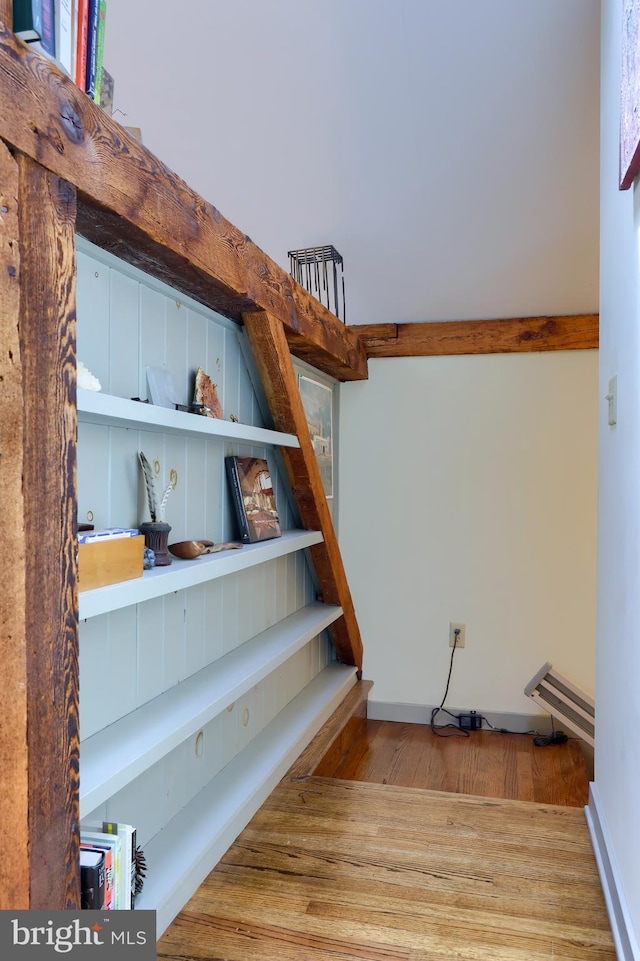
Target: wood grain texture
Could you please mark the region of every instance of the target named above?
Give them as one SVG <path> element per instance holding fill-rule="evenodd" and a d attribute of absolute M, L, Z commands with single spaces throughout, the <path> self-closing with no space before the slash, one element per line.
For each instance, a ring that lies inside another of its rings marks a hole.
<path fill-rule="evenodd" d="M 326 961 L 340 959 L 377 959 L 495 961 L 615 961 L 615 951 L 584 815 L 579 809 L 311 777 L 303 782 L 284 779 L 158 942 L 158 957 L 168 959 L 227 959 L 231 961 Z"/>
<path fill-rule="evenodd" d="M 75 188 L 25 157 L 19 155 L 20 290 L 20 342 L 23 382 L 24 464 L 24 535 L 27 548 L 25 606 L 28 724 L 30 897 L 21 907 L 61 909 L 79 906 L 78 829 L 78 675 L 75 525 L 76 512 L 75 305 Z"/>
<path fill-rule="evenodd" d="M 322 531 L 324 541 L 310 549 L 312 559 L 324 602 L 341 606 L 344 614 L 332 624 L 331 630 L 339 660 L 362 669 L 363 647 L 352 599 L 330 513 L 327 504 L 319 468 L 310 437 L 305 413 L 300 396 L 297 379 L 282 326 L 276 318 L 266 312 L 244 313 L 243 319 L 273 419 L 275 429 L 295 434 L 301 443 L 298 449 L 284 447 L 281 451 L 304 528 Z"/>
<path fill-rule="evenodd" d="M 346 753 L 356 738 L 355 732 L 357 726 L 366 724 L 367 700 L 374 683 L 361 679 L 349 692 L 338 707 L 287 772 L 287 777 L 302 778 L 312 774 L 320 762 L 329 763 L 328 759 L 334 759 L 334 764 Z"/>
<path fill-rule="evenodd" d="M 358 325 L 354 326 L 363 342 L 368 357 L 430 356 L 466 354 L 505 353 L 597 348 L 599 343 L 599 316 L 595 314 L 466 321 Z"/>
<path fill-rule="evenodd" d="M 241 232 L 85 95 L 51 63 L 30 50 L 4 28 L 0 32 L 0 113 L 4 140 L 78 188 L 78 231 L 91 241 L 238 322 L 243 311 L 262 307 L 275 314 L 291 338 L 292 351 L 338 379 L 364 379 L 367 375 L 366 356 L 356 334 L 344 325 Z"/>
<path fill-rule="evenodd" d="M 314 770 L 315 775 L 482 796 L 582 807 L 588 802 L 588 775 L 584 755 L 579 740 L 571 739 L 564 744 L 537 747 L 530 735 L 511 735 L 488 731 L 471 732 L 469 737 L 441 737 L 433 733 L 428 725 L 370 720 L 348 721 L 343 738 L 348 747 L 339 758 L 328 751 Z"/>
<path fill-rule="evenodd" d="M 13 0 L 0 0 L 0 23 L 4 24 L 7 28 L 12 29 L 13 23 Z"/>
<path fill-rule="evenodd" d="M 18 209 L 19 178 L 17 164 L 4 145 L 0 144 L 0 500 L 3 506 L 3 535 L 0 541 L 0 564 L 4 575 L 0 596 L 0 638 L 2 723 L 0 727 L 0 798 L 11 798 L 11 804 L 3 803 L 3 814 L 0 820 L 0 849 L 2 853 L 2 869 L 0 873 L 0 909 L 29 905 L 28 815 L 28 769 L 25 748 L 27 737 L 26 602 L 26 564 L 23 487 L 23 391 L 19 328 L 19 292 L 20 270 Z"/>

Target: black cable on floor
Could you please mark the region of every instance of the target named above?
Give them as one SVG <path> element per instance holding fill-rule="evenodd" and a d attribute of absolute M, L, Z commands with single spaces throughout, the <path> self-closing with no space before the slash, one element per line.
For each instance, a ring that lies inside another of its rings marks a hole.
<path fill-rule="evenodd" d="M 432 709 L 430 726 L 433 734 L 442 737 L 451 737 L 456 736 L 469 737 L 469 731 L 461 730 L 458 723 L 454 724 L 450 722 L 446 724 L 438 725 L 435 723 L 435 719 L 440 712 L 446 713 L 457 721 L 457 717 L 445 708 L 444 706 L 448 693 L 452 672 L 454 658 L 456 650 L 460 631 L 457 628 L 454 632 L 454 640 L 445 691 L 440 706 Z M 443 733 L 446 729 L 448 733 Z"/>

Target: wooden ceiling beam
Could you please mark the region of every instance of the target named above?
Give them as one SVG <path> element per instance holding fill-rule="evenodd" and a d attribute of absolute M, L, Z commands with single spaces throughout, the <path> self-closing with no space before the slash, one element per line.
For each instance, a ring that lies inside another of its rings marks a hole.
<path fill-rule="evenodd" d="M 385 324 L 353 325 L 364 344 L 367 357 L 433 356 L 446 355 L 527 352 L 597 348 L 599 343 L 599 314 L 581 314 L 486 320 Z"/>
<path fill-rule="evenodd" d="M 282 324 L 294 353 L 339 380 L 367 379 L 367 357 L 355 331 L 350 330 L 258 247 L 91 100 L 52 63 L 28 48 L 0 23 L 0 114 L 3 120 L 2 136 L 7 144 L 76 187 L 78 200 L 77 229 L 83 236 L 240 324 L 242 312 L 265 308 Z"/>

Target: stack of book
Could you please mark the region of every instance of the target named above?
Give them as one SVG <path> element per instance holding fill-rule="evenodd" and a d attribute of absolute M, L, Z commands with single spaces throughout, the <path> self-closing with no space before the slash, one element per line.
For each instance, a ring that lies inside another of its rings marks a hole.
<path fill-rule="evenodd" d="M 101 103 L 103 91 L 103 82 L 108 85 L 109 77 L 103 70 L 104 37 L 106 10 L 106 0 L 13 0 L 13 28 L 15 34 L 55 61 L 74 81 L 78 87 L 84 91 L 97 103 Z"/>
<path fill-rule="evenodd" d="M 129 910 L 135 907 L 136 881 L 136 829 L 127 823 L 105 822 L 82 822 L 80 839 L 81 893 L 81 907 L 86 909 L 107 910 L 116 909 Z"/>

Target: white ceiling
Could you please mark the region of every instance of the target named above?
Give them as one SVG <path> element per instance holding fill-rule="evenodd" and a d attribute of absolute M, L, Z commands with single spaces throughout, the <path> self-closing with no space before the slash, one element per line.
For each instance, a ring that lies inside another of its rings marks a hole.
<path fill-rule="evenodd" d="M 302 0 L 184 0 L 179 18 L 170 0 L 109 0 L 104 64 L 115 78 L 116 119 L 141 128 L 146 145 L 286 269 L 288 249 L 332 242 L 344 256 L 348 321 L 355 323 L 457 319 L 592 311 L 598 308 L 598 154 L 599 0 L 328 0 L 313 4 Z"/>

